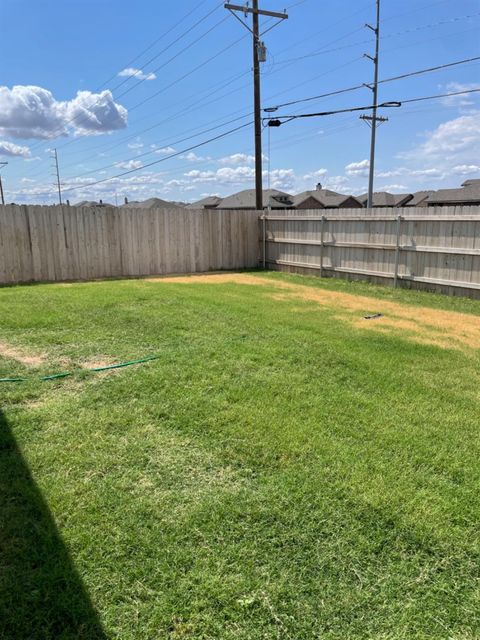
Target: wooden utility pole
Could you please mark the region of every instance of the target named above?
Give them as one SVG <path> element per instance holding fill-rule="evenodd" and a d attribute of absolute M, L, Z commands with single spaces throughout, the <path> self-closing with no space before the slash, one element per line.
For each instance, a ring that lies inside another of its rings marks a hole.
<path fill-rule="evenodd" d="M 387 118 L 379 118 L 377 115 L 378 93 L 379 52 L 380 36 L 380 0 L 376 0 L 376 28 L 368 24 L 365 26 L 369 28 L 376 34 L 376 39 L 375 56 L 372 58 L 369 54 L 364 55 L 374 62 L 374 80 L 373 85 L 366 85 L 373 91 L 373 108 L 372 115 L 368 119 L 371 125 L 371 138 L 370 155 L 369 178 L 367 206 L 370 209 L 373 205 L 374 173 L 375 167 L 376 135 L 377 123 L 385 122 Z"/>
<path fill-rule="evenodd" d="M 54 151 L 54 155 L 55 165 L 56 170 L 57 184 L 59 199 L 59 204 L 62 205 L 62 201 L 61 186 L 59 171 L 58 158 L 57 150 L 56 148 L 52 151 Z"/>
<path fill-rule="evenodd" d="M 252 7 L 229 4 L 223 5 L 252 33 L 253 39 L 253 67 L 254 101 L 255 160 L 255 174 L 256 210 L 263 210 L 263 173 L 262 150 L 262 129 L 261 110 L 260 53 L 262 53 L 262 61 L 265 61 L 265 49 L 263 44 L 260 39 L 261 35 L 260 30 L 260 16 L 267 16 L 283 20 L 288 18 L 288 14 L 258 9 L 258 0 L 253 0 Z M 233 12 L 243 12 L 245 16 L 252 13 L 252 29 Z"/>
<path fill-rule="evenodd" d="M 0 192 L 1 204 L 4 205 L 5 205 L 4 194 L 3 189 L 2 178 L 0 173 Z M 0 162 L 0 168 L 1 166 L 5 166 L 9 163 L 5 161 L 4 162 Z"/>

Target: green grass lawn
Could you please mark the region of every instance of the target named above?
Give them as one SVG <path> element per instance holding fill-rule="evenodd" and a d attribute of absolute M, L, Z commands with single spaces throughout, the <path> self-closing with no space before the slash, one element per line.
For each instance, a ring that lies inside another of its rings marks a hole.
<path fill-rule="evenodd" d="M 12 357 L 0 357 L 0 377 L 16 375 L 34 376 L 29 383 L 0 384 L 0 639 L 11 640 L 117 638 L 123 640 L 196 639 L 241 640 L 307 640 L 394 639 L 471 640 L 480 638 L 480 445 L 480 360 L 478 351 L 418 343 L 401 330 L 382 333 L 341 318 L 335 308 L 292 296 L 278 297 L 277 281 L 371 297 L 365 312 L 381 312 L 384 302 L 465 312 L 478 322 L 480 302 L 343 282 L 268 273 L 264 285 L 126 281 L 0 288 L 0 342 L 26 354 L 43 355 L 44 363 L 27 368 Z M 81 373 L 65 380 L 40 382 L 35 376 L 97 363 L 123 361 L 158 353 L 158 360 L 105 374 Z"/>

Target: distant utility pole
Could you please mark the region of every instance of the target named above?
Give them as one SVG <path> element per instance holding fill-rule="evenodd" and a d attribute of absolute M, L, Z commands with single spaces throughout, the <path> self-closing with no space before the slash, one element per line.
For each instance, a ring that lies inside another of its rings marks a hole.
<path fill-rule="evenodd" d="M 258 0 L 253 0 L 251 9 L 249 6 L 241 6 L 227 3 L 223 6 L 230 11 L 252 34 L 253 38 L 253 68 L 254 90 L 254 118 L 255 140 L 255 176 L 256 210 L 263 210 L 262 142 L 261 101 L 260 72 L 260 62 L 266 62 L 266 49 L 264 44 L 260 39 L 261 35 L 260 30 L 259 19 L 260 15 L 276 18 L 280 21 L 288 18 L 287 12 L 281 13 L 259 9 L 258 4 Z M 243 12 L 245 17 L 252 13 L 252 28 L 233 12 Z"/>
<path fill-rule="evenodd" d="M 380 0 L 376 0 L 376 27 L 366 24 L 365 26 L 374 32 L 376 36 L 375 56 L 373 57 L 367 54 L 363 54 L 374 63 L 374 80 L 373 85 L 365 85 L 373 91 L 373 103 L 374 107 L 371 116 L 361 116 L 359 117 L 371 125 L 371 142 L 370 155 L 369 178 L 367 206 L 370 209 L 373 205 L 374 174 L 375 166 L 376 130 L 378 125 L 388 120 L 388 118 L 377 116 L 378 92 L 379 53 L 380 35 Z"/>
<path fill-rule="evenodd" d="M 52 150 L 54 151 L 53 159 L 55 160 L 55 165 L 57 181 L 57 185 L 59 198 L 59 204 L 62 205 L 62 201 L 61 186 L 59 171 L 58 158 L 57 150 L 56 148 Z"/>
<path fill-rule="evenodd" d="M 4 205 L 5 205 L 4 194 L 3 189 L 2 178 L 0 173 L 0 190 L 1 204 Z M 4 161 L 0 162 L 0 167 L 4 167 L 4 166 L 8 165 L 8 162 Z"/>

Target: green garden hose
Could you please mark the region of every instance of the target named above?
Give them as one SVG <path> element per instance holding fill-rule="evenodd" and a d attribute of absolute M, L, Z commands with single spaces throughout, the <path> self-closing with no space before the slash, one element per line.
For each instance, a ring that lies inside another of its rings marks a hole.
<path fill-rule="evenodd" d="M 156 355 L 152 355 L 141 359 L 105 366 L 85 369 L 79 369 L 74 371 L 64 372 L 40 377 L 39 380 L 44 381 L 59 379 L 71 376 L 78 372 L 84 371 L 97 372 L 120 368 L 143 363 L 160 358 Z M 32 378 L 13 377 L 11 378 L 0 378 L 0 383 L 5 382 L 26 382 Z"/>

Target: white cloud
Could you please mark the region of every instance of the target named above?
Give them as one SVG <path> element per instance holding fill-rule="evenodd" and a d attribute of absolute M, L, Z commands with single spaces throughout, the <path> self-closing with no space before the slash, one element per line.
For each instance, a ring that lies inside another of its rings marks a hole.
<path fill-rule="evenodd" d="M 136 150 L 143 148 L 144 144 L 141 142 L 132 142 L 127 145 L 129 149 Z"/>
<path fill-rule="evenodd" d="M 436 129 L 427 133 L 425 142 L 414 150 L 402 155 L 404 157 L 414 158 L 423 157 L 438 157 L 444 160 L 450 160 L 454 158 L 464 157 L 469 154 L 478 157 L 478 146 L 480 143 L 480 110 L 474 113 L 469 115 L 463 115 L 440 124 Z"/>
<path fill-rule="evenodd" d="M 220 163 L 231 165 L 251 164 L 255 162 L 255 156 L 242 153 L 236 153 L 229 156 L 220 159 Z"/>
<path fill-rule="evenodd" d="M 127 110 L 122 106 L 114 102 L 113 97 L 110 91 L 106 90 L 98 94 L 94 94 L 88 91 L 79 91 L 74 99 L 65 103 L 65 113 L 69 121 L 67 124 L 74 127 L 75 133 L 90 134 L 99 134 L 114 130 L 125 128 L 127 124 Z"/>
<path fill-rule="evenodd" d="M 318 180 L 324 177 L 328 172 L 328 170 L 324 168 L 308 173 L 303 176 L 305 180 Z"/>
<path fill-rule="evenodd" d="M 173 147 L 169 146 L 167 147 L 155 149 L 155 153 L 162 155 L 168 155 L 176 152 L 176 151 Z M 151 148 L 155 148 L 155 145 L 151 145 Z"/>
<path fill-rule="evenodd" d="M 474 94 L 462 94 L 464 95 L 447 96 L 441 99 L 441 103 L 446 106 L 453 107 L 466 107 L 475 104 Z M 472 83 L 466 83 L 450 82 L 445 87 L 447 91 L 453 93 L 465 91 L 478 88 L 478 84 Z"/>
<path fill-rule="evenodd" d="M 30 149 L 26 146 L 20 146 L 10 142 L 6 141 L 0 141 L 0 156 L 4 156 L 29 158 L 31 155 Z"/>
<path fill-rule="evenodd" d="M 254 169 L 250 167 L 238 167 L 234 168 L 228 167 L 222 167 L 215 171 L 211 170 L 202 171 L 198 170 L 192 170 L 184 174 L 184 176 L 194 183 L 208 183 L 212 182 L 225 185 L 232 184 L 239 184 L 252 181 L 254 179 L 255 173 Z"/>
<path fill-rule="evenodd" d="M 391 193 L 399 192 L 399 193 L 403 192 L 408 191 L 408 187 L 404 185 L 400 184 L 390 184 L 382 187 L 382 191 L 393 192 Z"/>
<path fill-rule="evenodd" d="M 143 163 L 141 161 L 137 160 L 129 160 L 131 161 L 120 162 L 115 165 L 116 167 L 124 169 L 138 169 L 142 167 L 143 167 Z"/>
<path fill-rule="evenodd" d="M 342 176 L 331 176 L 326 178 L 322 184 L 323 187 L 331 190 L 340 192 L 345 193 L 347 189 L 346 185 L 349 181 L 348 177 Z"/>
<path fill-rule="evenodd" d="M 453 174 L 458 175 L 467 175 L 480 172 L 480 166 L 478 165 L 470 164 L 472 165 L 462 164 L 464 165 L 460 165 L 454 166 L 451 170 Z"/>
<path fill-rule="evenodd" d="M 275 169 L 270 172 L 270 182 L 271 188 L 282 190 L 290 190 L 294 188 L 296 183 L 296 177 L 293 169 Z M 264 176 L 268 177 L 268 172 L 263 172 Z"/>
<path fill-rule="evenodd" d="M 26 139 L 32 138 L 51 139 L 67 135 L 70 129 L 76 134 L 95 135 L 123 128 L 127 126 L 127 109 L 115 102 L 110 91 L 106 90 L 99 93 L 93 93 L 89 91 L 79 91 L 74 99 L 67 101 L 57 101 L 51 92 L 38 86 L 28 86 L 18 85 L 10 89 L 5 86 L 0 86 L 0 135 Z"/>
<path fill-rule="evenodd" d="M 134 68 L 126 68 L 118 73 L 118 76 L 123 77 L 133 77 L 140 80 L 146 80 L 148 81 L 155 80 L 157 76 L 152 72 L 148 73 L 144 73 L 142 70 Z"/>
<path fill-rule="evenodd" d="M 180 158 L 188 161 L 189 162 L 202 162 L 208 160 L 212 159 L 211 158 L 198 156 L 193 152 L 189 152 L 188 154 L 182 155 L 181 154 Z"/>
<path fill-rule="evenodd" d="M 360 176 L 364 177 L 369 175 L 369 167 L 370 165 L 369 160 L 365 159 L 359 162 L 353 162 L 345 166 L 345 171 L 348 176 Z"/>

